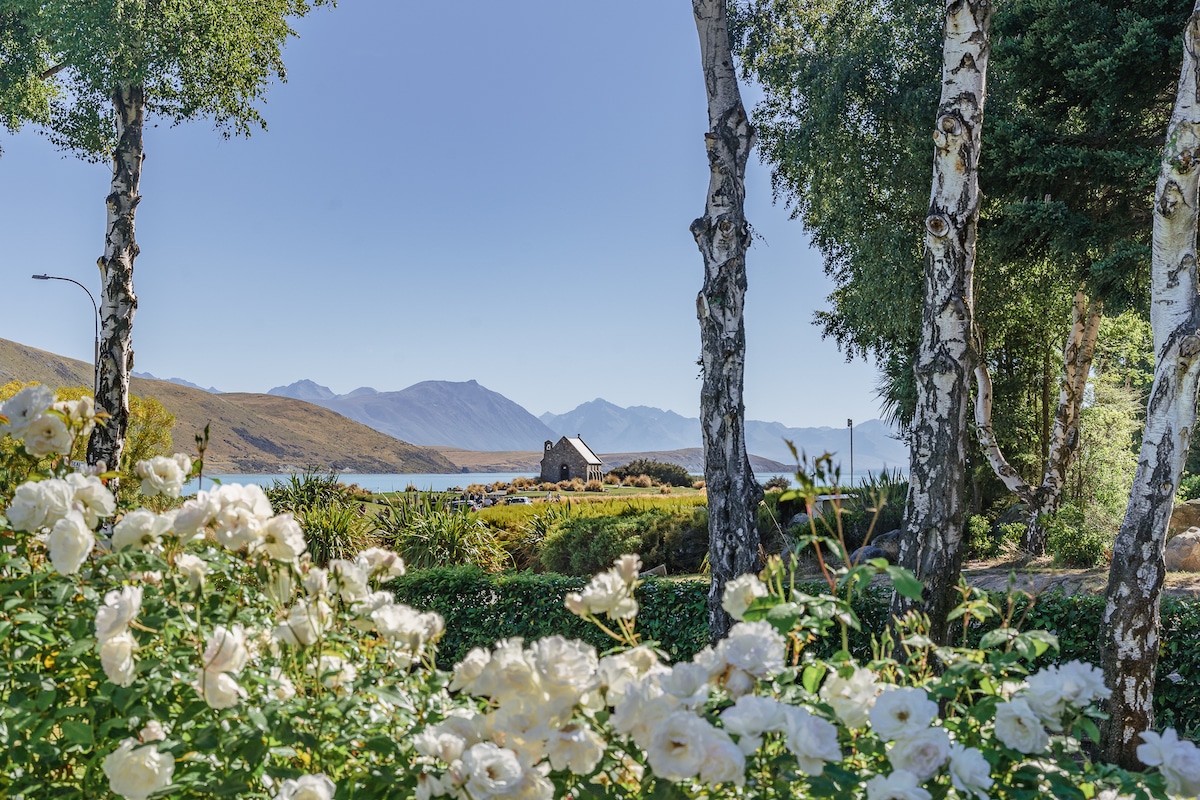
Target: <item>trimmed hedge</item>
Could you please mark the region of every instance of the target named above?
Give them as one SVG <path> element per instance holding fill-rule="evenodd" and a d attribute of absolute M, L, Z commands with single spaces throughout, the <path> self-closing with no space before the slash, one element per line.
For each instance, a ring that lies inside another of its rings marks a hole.
<path fill-rule="evenodd" d="M 472 647 L 488 647 L 501 638 L 520 636 L 532 641 L 555 633 L 587 641 L 603 653 L 614 643 L 592 625 L 569 613 L 562 604 L 567 593 L 583 589 L 589 579 L 551 574 L 513 573 L 489 574 L 470 566 L 416 571 L 394 582 L 397 600 L 420 609 L 437 611 L 445 618 L 447 631 L 439 646 L 438 663 L 444 669 L 452 668 Z M 1200 736 L 1200 601 L 1167 596 L 1161 603 L 1162 630 L 1155 699 L 1156 724 L 1173 727 L 1192 739 Z M 650 578 L 638 589 L 638 630 L 676 661 L 691 659 L 708 641 L 706 610 L 708 583 Z M 1026 614 L 1027 602 L 1019 601 L 1014 619 L 1025 629 L 1040 628 L 1058 634 L 1060 645 L 1059 661 L 1077 659 L 1099 665 L 1100 626 L 1104 603 L 1103 596 L 1043 594 Z M 850 633 L 850 648 L 859 659 L 871 658 L 871 635 L 882 632 L 887 621 L 891 590 L 876 586 L 853 603 L 864 630 Z M 841 645 L 835 636 L 813 644 L 815 654 L 828 658 Z M 973 647 L 991 626 L 973 625 L 968 633 L 968 644 Z M 1008 604 L 1002 594 L 993 593 L 992 602 L 1002 609 Z M 824 585 L 798 587 L 808 593 L 820 593 Z"/>

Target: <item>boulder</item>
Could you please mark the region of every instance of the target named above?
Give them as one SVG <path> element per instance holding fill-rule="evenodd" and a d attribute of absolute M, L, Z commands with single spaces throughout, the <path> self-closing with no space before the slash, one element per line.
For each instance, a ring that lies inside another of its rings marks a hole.
<path fill-rule="evenodd" d="M 792 517 L 786 526 L 789 530 L 798 527 L 808 528 L 810 519 L 807 513 L 799 513 Z"/>
<path fill-rule="evenodd" d="M 1004 537 L 1002 526 L 1017 523 L 1025 527 L 1029 524 L 1029 506 L 1025 503 L 1015 503 L 1003 512 L 992 526 L 990 534 L 993 541 L 1002 541 Z"/>
<path fill-rule="evenodd" d="M 1194 527 L 1200 527 L 1200 498 L 1174 505 L 1168 527 L 1167 538 L 1169 539 L 1182 532 Z"/>
<path fill-rule="evenodd" d="M 901 533 L 901 529 L 896 529 L 880 535 L 874 536 L 868 541 L 867 546 L 880 549 L 885 552 L 890 563 L 897 563 L 899 559 Z"/>
<path fill-rule="evenodd" d="M 1170 571 L 1200 572 L 1200 527 L 1191 527 L 1172 538 L 1166 545 L 1164 549 L 1164 558 L 1166 569 Z"/>
<path fill-rule="evenodd" d="M 895 558 L 883 549 L 872 545 L 868 545 L 857 549 L 850 554 L 850 565 L 856 565 L 872 559 L 881 558 L 888 560 L 889 563 L 895 563 Z"/>

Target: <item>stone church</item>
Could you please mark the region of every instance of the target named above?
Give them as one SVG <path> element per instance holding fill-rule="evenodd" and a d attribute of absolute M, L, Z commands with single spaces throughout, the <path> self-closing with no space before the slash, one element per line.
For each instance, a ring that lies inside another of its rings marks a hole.
<path fill-rule="evenodd" d="M 541 482 L 556 482 L 578 478 L 584 482 L 602 479 L 602 461 L 578 435 L 575 437 L 563 437 L 554 445 L 549 439 L 545 442 L 543 458 L 541 462 Z"/>

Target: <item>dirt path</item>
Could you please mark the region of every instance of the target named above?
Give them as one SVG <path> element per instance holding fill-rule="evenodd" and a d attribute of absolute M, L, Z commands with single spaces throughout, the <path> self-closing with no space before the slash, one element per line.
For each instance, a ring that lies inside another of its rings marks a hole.
<path fill-rule="evenodd" d="M 1004 591 L 1009 587 L 1010 575 L 1015 578 L 1014 588 L 1039 593 L 1058 588 L 1068 594 L 1104 594 L 1108 577 L 1108 567 L 1085 569 L 1054 568 L 1047 558 L 1032 561 L 994 562 L 972 562 L 964 567 L 964 576 L 971 585 L 990 591 Z M 1189 597 L 1200 597 L 1200 573 L 1168 572 L 1162 589 L 1165 595 Z"/>

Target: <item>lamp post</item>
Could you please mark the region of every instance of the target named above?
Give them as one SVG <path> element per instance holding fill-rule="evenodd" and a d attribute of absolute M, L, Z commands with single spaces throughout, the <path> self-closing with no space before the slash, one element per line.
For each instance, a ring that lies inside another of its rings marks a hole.
<path fill-rule="evenodd" d="M 100 317 L 97 304 L 93 295 L 83 284 L 72 279 L 44 274 L 39 275 L 35 274 L 30 277 L 36 280 L 58 280 L 73 283 L 85 291 L 92 303 L 94 311 L 94 327 L 95 331 L 94 344 L 94 372 L 93 397 L 98 400 L 99 379 L 100 329 Z"/>
<path fill-rule="evenodd" d="M 850 450 L 850 484 L 852 490 L 854 486 L 853 448 L 853 420 L 849 418 L 847 420 L 847 425 L 849 430 Z"/>

